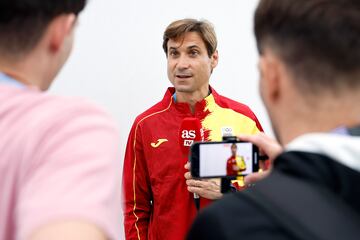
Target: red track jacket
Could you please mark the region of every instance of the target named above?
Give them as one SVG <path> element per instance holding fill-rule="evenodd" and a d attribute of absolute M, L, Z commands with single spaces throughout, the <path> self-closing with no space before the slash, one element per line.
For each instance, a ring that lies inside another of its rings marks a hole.
<path fill-rule="evenodd" d="M 175 103 L 173 99 L 175 88 L 169 88 L 161 101 L 137 117 L 132 127 L 128 140 L 125 156 L 123 174 L 124 202 L 124 221 L 126 239 L 146 239 L 183 240 L 196 214 L 196 210 L 193 198 L 193 194 L 188 192 L 184 176 L 185 172 L 184 166 L 188 159 L 182 154 L 178 141 L 179 128 L 184 117 L 196 117 L 200 119 L 202 127 L 205 131 L 205 141 L 222 141 L 222 128 L 227 127 L 232 128 L 232 132 L 237 135 L 242 134 L 254 134 L 263 130 L 253 112 L 246 106 L 217 94 L 213 88 L 210 95 L 196 104 L 195 115 L 191 113 L 189 105 L 185 103 Z M 206 205 L 209 200 L 205 199 L 200 199 L 201 206 Z"/>

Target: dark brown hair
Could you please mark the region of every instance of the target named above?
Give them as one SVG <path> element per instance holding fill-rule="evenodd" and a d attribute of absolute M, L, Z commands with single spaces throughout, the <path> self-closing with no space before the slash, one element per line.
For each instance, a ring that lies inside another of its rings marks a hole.
<path fill-rule="evenodd" d="M 360 0 L 261 0 L 257 8 L 255 15 L 255 34 L 260 54 L 263 53 L 264 48 L 271 48 L 284 62 L 294 77 L 295 83 L 306 91 L 315 93 L 322 89 L 328 89 L 335 91 L 340 88 L 360 86 Z"/>
<path fill-rule="evenodd" d="M 87 0 L 0 0 L 0 54 L 11 55 L 24 54 L 31 50 L 37 43 L 41 37 L 49 22 L 55 17 L 62 14 L 73 13 L 78 14 L 85 6 Z"/>
<path fill-rule="evenodd" d="M 178 20 L 171 23 L 166 29 L 163 36 L 163 48 L 166 55 L 168 54 L 167 44 L 170 38 L 176 40 L 182 37 L 189 32 L 197 32 L 201 37 L 204 42 L 207 49 L 208 56 L 211 57 L 217 48 L 217 40 L 215 32 L 213 27 L 211 23 L 205 20 L 200 21 L 195 19 L 181 19 L 183 20 Z"/>

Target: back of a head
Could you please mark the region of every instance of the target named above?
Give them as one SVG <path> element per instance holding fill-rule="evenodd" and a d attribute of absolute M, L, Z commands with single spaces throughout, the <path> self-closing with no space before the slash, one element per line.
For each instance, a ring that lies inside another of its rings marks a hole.
<path fill-rule="evenodd" d="M 255 33 L 260 54 L 263 54 L 264 49 L 269 48 L 282 59 L 292 76 L 294 81 L 298 88 L 306 94 L 311 94 L 316 95 L 324 91 L 330 92 L 334 94 L 360 88 L 360 0 L 261 0 L 255 14 Z"/>
<path fill-rule="evenodd" d="M 73 13 L 77 15 L 85 6 L 87 0 L 0 0 L 0 55 L 13 58 L 18 58 L 26 54 L 34 48 L 38 42 L 50 21 L 55 17 L 64 14 Z"/>

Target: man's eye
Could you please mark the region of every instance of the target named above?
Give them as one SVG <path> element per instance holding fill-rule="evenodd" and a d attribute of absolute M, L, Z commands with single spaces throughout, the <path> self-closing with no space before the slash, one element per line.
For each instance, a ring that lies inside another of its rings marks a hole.
<path fill-rule="evenodd" d="M 190 50 L 190 54 L 191 56 L 195 56 L 199 55 L 199 52 L 195 50 L 191 51 Z"/>
<path fill-rule="evenodd" d="M 174 51 L 170 51 L 169 55 L 174 57 L 175 56 L 179 55 L 178 54 L 178 52 Z"/>

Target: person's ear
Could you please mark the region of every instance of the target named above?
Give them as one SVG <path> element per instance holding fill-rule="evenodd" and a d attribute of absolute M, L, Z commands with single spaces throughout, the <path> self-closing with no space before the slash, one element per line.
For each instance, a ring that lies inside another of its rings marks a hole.
<path fill-rule="evenodd" d="M 211 68 L 212 70 L 217 66 L 218 62 L 218 57 L 219 59 L 218 52 L 216 49 L 215 51 L 211 57 Z"/>
<path fill-rule="evenodd" d="M 50 51 L 54 52 L 58 52 L 61 48 L 65 40 L 68 36 L 72 35 L 74 27 L 75 27 L 76 20 L 77 18 L 75 14 L 63 14 L 54 18 L 49 25 L 48 31 L 49 37 L 49 43 Z"/>
<path fill-rule="evenodd" d="M 261 94 L 263 98 L 267 103 L 271 102 L 272 103 L 277 101 L 280 95 L 281 91 L 280 87 L 282 86 L 280 82 L 281 78 L 281 65 L 278 58 L 274 57 L 274 55 L 270 54 L 265 54 L 260 57 L 259 64 L 259 68 L 261 77 L 260 84 L 260 88 Z"/>

